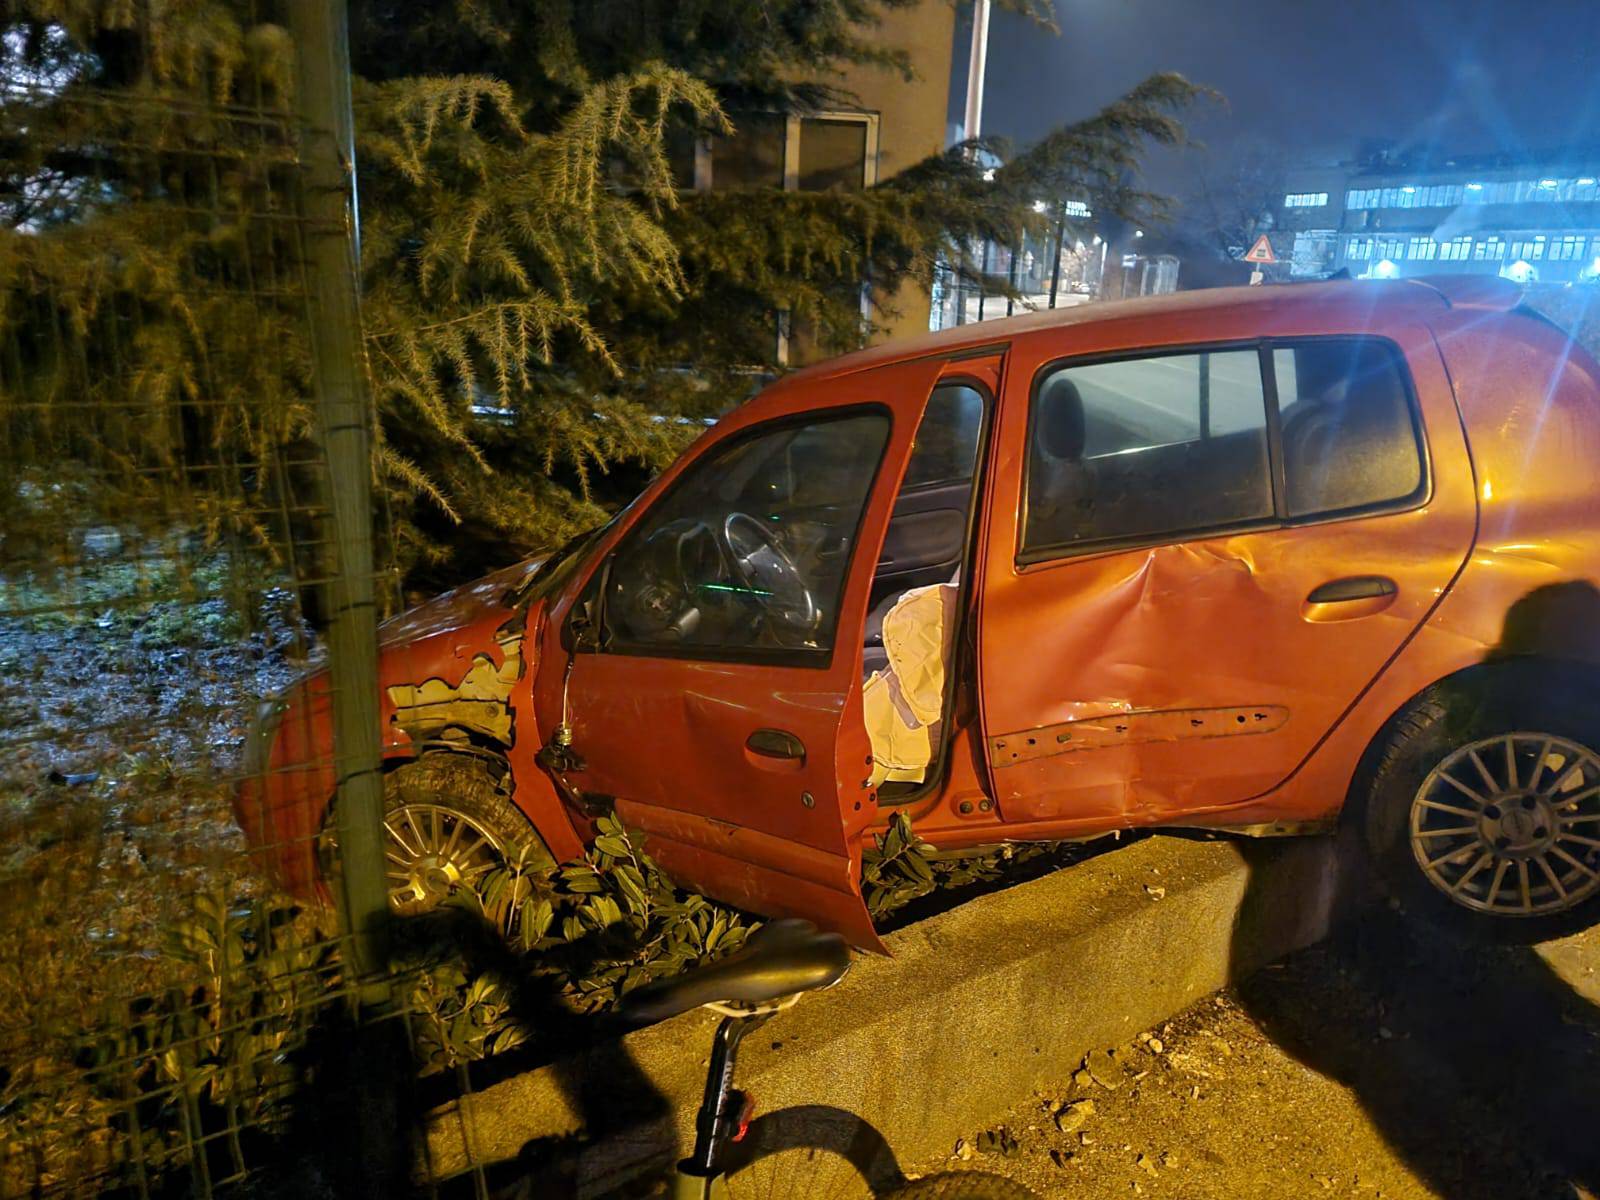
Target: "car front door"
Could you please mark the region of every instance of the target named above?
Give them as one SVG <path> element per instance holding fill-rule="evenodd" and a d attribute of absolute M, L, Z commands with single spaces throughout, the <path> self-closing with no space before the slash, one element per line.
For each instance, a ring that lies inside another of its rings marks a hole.
<path fill-rule="evenodd" d="M 995 511 L 1016 516 L 994 522 L 980 612 L 983 723 L 996 798 L 1007 822 L 1059 830 L 1175 822 L 1249 802 L 1288 779 L 1426 618 L 1460 568 L 1472 544 L 1475 508 L 1470 464 L 1439 353 L 1426 329 L 1401 330 L 1378 337 L 1292 338 L 1035 363 L 1013 376 L 1026 394 L 1007 401 L 998 438 L 1016 468 L 995 483 Z"/>
<path fill-rule="evenodd" d="M 540 728 L 550 730 L 566 711 L 580 767 L 563 773 L 569 786 L 613 805 L 624 823 L 647 834 L 647 847 L 675 880 L 706 894 L 768 915 L 803 915 L 868 947 L 879 947 L 859 890 L 859 833 L 875 816 L 871 750 L 862 717 L 862 636 L 875 566 L 922 412 L 944 364 L 926 360 L 875 368 L 812 385 L 793 401 L 804 412 L 762 420 L 764 401 L 734 416 L 652 488 L 614 534 L 576 600 L 599 620 L 598 636 L 574 653 L 562 696 L 566 610 L 552 613 L 535 693 Z"/>

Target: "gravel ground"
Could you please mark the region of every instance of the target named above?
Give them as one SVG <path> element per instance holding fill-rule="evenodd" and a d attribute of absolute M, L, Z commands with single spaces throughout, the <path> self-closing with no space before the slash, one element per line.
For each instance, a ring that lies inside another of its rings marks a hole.
<path fill-rule="evenodd" d="M 1536 948 L 1473 948 L 1419 936 L 1387 912 L 1195 1006 L 1130 1044 L 1065 1067 L 1059 1085 L 1021 1105 L 1001 1123 L 962 1140 L 954 1159 L 1016 1177 L 1048 1197 L 1162 1197 L 1203 1200 L 1340 1196 L 1402 1200 L 1593 1200 L 1600 1188 L 1600 929 Z M 924 1162 L 922 1172 L 949 1165 Z"/>

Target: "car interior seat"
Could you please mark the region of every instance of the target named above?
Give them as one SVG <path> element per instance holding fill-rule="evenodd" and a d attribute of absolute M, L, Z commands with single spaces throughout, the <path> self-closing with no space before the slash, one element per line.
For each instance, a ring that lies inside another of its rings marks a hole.
<path fill-rule="evenodd" d="M 1392 394 L 1389 375 L 1372 373 L 1353 379 L 1346 373 L 1290 406 L 1284 418 L 1282 434 L 1287 472 L 1288 512 L 1293 515 L 1329 511 L 1397 498 L 1413 491 L 1420 478 L 1413 438 L 1403 424 L 1409 421 L 1405 399 Z"/>
<path fill-rule="evenodd" d="M 1036 543 L 1055 543 L 1071 541 L 1080 534 L 1087 510 L 1092 504 L 1093 491 L 1086 473 L 1087 421 L 1081 392 L 1073 380 L 1061 373 L 1047 383 L 1039 397 L 1035 414 L 1034 444 L 1044 457 L 1035 456 L 1028 475 L 1028 541 Z"/>

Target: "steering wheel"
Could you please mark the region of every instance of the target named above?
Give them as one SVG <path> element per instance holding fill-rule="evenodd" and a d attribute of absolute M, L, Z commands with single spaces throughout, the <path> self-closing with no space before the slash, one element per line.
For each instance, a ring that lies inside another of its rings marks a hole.
<path fill-rule="evenodd" d="M 769 624 L 779 624 L 804 631 L 814 630 L 820 622 L 821 612 L 803 574 L 777 538 L 774 530 L 754 517 L 741 512 L 730 512 L 723 523 L 721 540 L 729 554 L 733 568 L 744 586 L 771 597 L 763 607 Z"/>
<path fill-rule="evenodd" d="M 706 635 L 727 637 L 738 625 L 748 625 L 752 633 L 764 626 L 778 644 L 788 645 L 816 629 L 822 614 L 799 568 L 768 526 L 746 513 L 732 512 L 719 524 L 691 518 L 670 522 L 654 532 L 630 556 L 625 569 L 613 577 L 614 586 L 627 579 L 613 598 L 614 611 L 629 635 L 654 642 L 691 641 Z"/>

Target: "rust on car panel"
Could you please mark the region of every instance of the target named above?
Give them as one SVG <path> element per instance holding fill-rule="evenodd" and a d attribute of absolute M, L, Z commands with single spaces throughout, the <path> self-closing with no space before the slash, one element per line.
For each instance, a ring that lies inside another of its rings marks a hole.
<path fill-rule="evenodd" d="M 1290 717 L 1287 706 L 1263 705 L 1125 712 L 1103 717 L 1074 720 L 991 738 L 991 764 L 998 769 L 1032 759 L 1122 744 L 1175 741 L 1183 739 L 1233 737 L 1274 732 Z"/>

